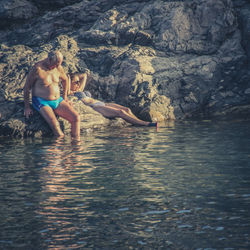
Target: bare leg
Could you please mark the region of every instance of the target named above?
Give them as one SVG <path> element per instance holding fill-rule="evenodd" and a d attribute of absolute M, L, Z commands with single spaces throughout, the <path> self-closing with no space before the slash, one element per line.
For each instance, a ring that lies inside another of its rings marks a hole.
<path fill-rule="evenodd" d="M 71 105 L 67 102 L 63 100 L 60 104 L 54 111 L 56 114 L 65 119 L 71 123 L 71 133 L 72 137 L 76 138 L 80 138 L 80 117 L 79 115 Z"/>
<path fill-rule="evenodd" d="M 64 136 L 64 134 L 61 129 L 58 121 L 53 110 L 49 106 L 45 106 L 41 108 L 39 112 L 49 125 L 53 132 L 56 137 L 60 137 Z"/>
<path fill-rule="evenodd" d="M 138 119 L 132 112 L 130 108 L 123 106 L 120 105 L 115 103 L 106 103 L 105 105 L 109 107 L 113 107 L 114 108 L 123 110 L 130 115 L 130 116 L 136 118 L 134 119 Z"/>
<path fill-rule="evenodd" d="M 137 118 L 132 116 L 125 111 L 121 109 L 117 109 L 109 106 L 95 106 L 97 107 L 93 107 L 93 109 L 102 114 L 104 117 L 111 118 L 119 117 L 123 119 L 129 123 L 133 124 L 134 125 L 148 126 L 150 123 L 151 122 L 146 122 L 141 120 Z"/>

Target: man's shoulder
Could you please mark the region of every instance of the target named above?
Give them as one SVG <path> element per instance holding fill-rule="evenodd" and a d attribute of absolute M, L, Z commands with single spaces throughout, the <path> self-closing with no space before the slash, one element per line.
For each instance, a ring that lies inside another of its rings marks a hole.
<path fill-rule="evenodd" d="M 38 62 L 34 64 L 31 69 L 33 71 L 37 71 L 37 70 L 42 68 L 42 66 L 41 62 Z"/>
<path fill-rule="evenodd" d="M 58 71 L 65 73 L 64 69 L 62 65 L 60 65 L 57 67 Z"/>
<path fill-rule="evenodd" d="M 29 72 L 29 73 L 33 75 L 37 73 L 38 68 L 36 64 L 32 66 Z"/>
<path fill-rule="evenodd" d="M 57 67 L 57 69 L 59 73 L 61 78 L 68 79 L 68 77 L 65 72 L 63 67 L 60 65 Z"/>
<path fill-rule="evenodd" d="M 33 77 L 31 78 L 36 79 L 38 77 L 39 73 L 42 68 L 42 66 L 40 62 L 38 62 L 34 64 L 31 68 L 29 72 L 30 77 Z"/>
<path fill-rule="evenodd" d="M 41 61 L 37 62 L 34 66 L 36 69 L 40 69 L 44 68 L 44 66 L 42 62 L 43 61 Z"/>

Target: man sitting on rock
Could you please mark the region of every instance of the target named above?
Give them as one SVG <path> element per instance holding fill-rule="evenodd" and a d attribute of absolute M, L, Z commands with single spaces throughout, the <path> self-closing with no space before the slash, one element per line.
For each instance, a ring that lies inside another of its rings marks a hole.
<path fill-rule="evenodd" d="M 30 97 L 30 92 L 32 89 L 32 102 L 33 106 L 43 117 L 47 122 L 51 128 L 53 132 L 56 137 L 60 137 L 64 136 L 59 123 L 55 115 L 57 115 L 67 120 L 71 123 L 71 136 L 78 139 L 80 136 L 80 116 L 69 103 L 67 97 L 68 89 L 68 79 L 61 64 L 63 60 L 63 55 L 58 51 L 53 51 L 48 54 L 48 57 L 43 60 L 38 62 L 33 66 L 28 75 L 24 88 L 24 103 L 25 107 L 24 112 L 25 117 L 28 118 L 32 114 L 32 110 L 29 103 Z M 59 84 L 61 81 L 63 88 L 63 94 L 61 98 L 60 94 L 60 89 Z"/>

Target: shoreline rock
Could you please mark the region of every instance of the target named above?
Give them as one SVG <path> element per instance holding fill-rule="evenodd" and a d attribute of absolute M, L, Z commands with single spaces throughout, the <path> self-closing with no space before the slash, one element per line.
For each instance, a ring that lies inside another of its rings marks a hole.
<path fill-rule="evenodd" d="M 227 0 L 153 1 L 144 0 L 132 1 L 128 0 L 118 1 L 56 0 L 51 7 L 44 3 L 40 12 L 41 2 L 34 0 L 3 0 L 0 5 L 2 24 L 0 28 L 0 115 L 0 135 L 19 137 L 37 137 L 51 134 L 48 126 L 37 113 L 27 121 L 23 118 L 23 88 L 29 68 L 36 62 L 44 58 L 51 49 L 59 49 L 64 56 L 63 66 L 66 72 L 82 72 L 87 68 L 91 71 L 92 77 L 88 82 L 87 87 L 94 97 L 105 101 L 118 103 L 130 107 L 137 116 L 144 120 L 180 120 L 201 117 L 211 117 L 218 118 L 235 117 L 250 118 L 250 75 L 249 64 L 250 48 L 248 43 L 250 35 L 250 5 L 246 0 L 236 1 Z M 90 128 L 101 128 L 115 123 L 102 117 L 83 105 L 73 101 L 82 116 L 82 132 Z M 70 133 L 69 124 L 60 119 L 65 133 Z M 118 123 L 118 126 L 126 126 L 126 123 Z"/>

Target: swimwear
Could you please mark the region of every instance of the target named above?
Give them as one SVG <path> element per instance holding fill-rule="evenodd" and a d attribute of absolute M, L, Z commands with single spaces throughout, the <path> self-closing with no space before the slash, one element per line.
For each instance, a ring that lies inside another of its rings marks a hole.
<path fill-rule="evenodd" d="M 94 107 L 106 106 L 105 105 L 105 103 L 100 101 L 98 101 L 92 104 L 89 105 L 93 108 Z"/>
<path fill-rule="evenodd" d="M 75 96 L 79 99 L 77 100 L 80 100 L 88 97 L 91 98 L 91 95 L 89 91 L 84 91 L 86 92 L 75 92 L 74 95 Z M 100 101 L 97 101 L 94 103 L 88 105 L 93 108 L 96 107 L 105 106 L 105 103 Z"/>
<path fill-rule="evenodd" d="M 88 97 L 92 97 L 90 92 L 88 91 L 84 91 L 84 94 Z"/>
<path fill-rule="evenodd" d="M 80 100 L 87 97 L 91 97 L 91 95 L 89 91 L 84 91 L 86 92 L 75 92 L 74 95 L 75 96 L 79 99 L 77 100 Z"/>
<path fill-rule="evenodd" d="M 38 111 L 40 111 L 41 108 L 45 106 L 48 106 L 52 108 L 53 110 L 56 109 L 63 100 L 62 96 L 61 98 L 60 96 L 57 100 L 47 100 L 40 97 L 33 96 L 32 99 L 32 104 L 34 108 Z"/>

